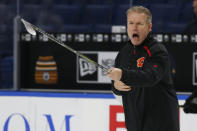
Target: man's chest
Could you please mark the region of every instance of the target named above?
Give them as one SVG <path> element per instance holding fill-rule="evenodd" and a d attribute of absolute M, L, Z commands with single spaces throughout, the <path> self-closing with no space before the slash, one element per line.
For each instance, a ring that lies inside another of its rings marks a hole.
<path fill-rule="evenodd" d="M 139 49 L 137 50 L 132 50 L 126 54 L 127 53 L 123 53 L 120 61 L 120 66 L 124 68 L 129 70 L 132 69 L 137 69 L 137 68 L 139 69 L 143 67 L 145 62 L 148 58 L 148 56 L 147 52 L 143 51 L 145 50 Z"/>

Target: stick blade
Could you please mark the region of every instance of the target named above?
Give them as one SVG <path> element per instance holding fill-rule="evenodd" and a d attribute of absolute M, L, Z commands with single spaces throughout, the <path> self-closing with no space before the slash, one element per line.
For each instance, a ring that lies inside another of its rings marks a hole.
<path fill-rule="evenodd" d="M 36 35 L 36 31 L 32 28 L 31 24 L 26 21 L 23 19 L 21 19 L 21 20 L 25 27 L 28 33 L 30 33 L 32 35 Z"/>

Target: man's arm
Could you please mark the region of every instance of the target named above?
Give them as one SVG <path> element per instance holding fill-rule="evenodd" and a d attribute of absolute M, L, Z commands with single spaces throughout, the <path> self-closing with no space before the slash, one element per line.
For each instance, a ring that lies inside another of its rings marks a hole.
<path fill-rule="evenodd" d="M 159 47 L 159 49 L 157 46 L 154 48 L 158 48 L 158 49 L 154 50 L 154 51 L 151 57 L 145 59 L 144 66 L 141 68 L 128 70 L 126 69 L 115 68 L 111 68 L 107 75 L 113 80 L 118 81 L 118 80 L 121 81 L 127 85 L 133 87 L 150 87 L 158 83 L 163 77 L 167 71 L 169 67 L 170 62 L 169 64 L 168 54 L 164 47 L 163 46 Z"/>
<path fill-rule="evenodd" d="M 118 80 L 115 80 L 115 82 L 112 78 L 112 91 L 117 95 L 121 95 L 128 94 L 126 93 L 132 89 L 130 88 L 132 87 L 128 86 L 122 82 Z M 119 67 L 120 65 L 119 61 L 120 63 L 120 54 L 119 52 L 115 60 L 115 67 Z M 106 74 L 109 75 L 109 72 Z"/>

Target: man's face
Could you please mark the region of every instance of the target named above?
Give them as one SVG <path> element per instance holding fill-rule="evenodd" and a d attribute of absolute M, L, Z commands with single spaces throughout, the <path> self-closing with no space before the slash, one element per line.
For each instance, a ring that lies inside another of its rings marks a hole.
<path fill-rule="evenodd" d="M 127 32 L 130 39 L 132 43 L 132 44 L 136 46 L 141 44 L 145 39 L 150 31 L 151 31 L 152 25 L 153 24 L 148 24 L 146 20 L 147 20 L 147 16 L 143 13 L 131 12 L 127 15 Z"/>
<path fill-rule="evenodd" d="M 194 0 L 193 3 L 193 8 L 196 18 L 197 16 L 197 0 Z"/>

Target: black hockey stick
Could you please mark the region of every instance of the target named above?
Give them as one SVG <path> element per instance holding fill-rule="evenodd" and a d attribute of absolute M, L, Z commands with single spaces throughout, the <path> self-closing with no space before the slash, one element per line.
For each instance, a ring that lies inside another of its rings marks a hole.
<path fill-rule="evenodd" d="M 92 60 L 86 56 L 75 50 L 69 46 L 65 44 L 61 41 L 57 39 L 53 36 L 47 33 L 34 25 L 28 22 L 23 19 L 21 19 L 22 23 L 24 24 L 26 29 L 28 32 L 29 33 L 32 35 L 36 35 L 36 31 L 37 31 L 44 35 L 56 43 L 64 47 L 70 51 L 74 53 L 84 59 L 90 63 L 95 65 L 97 67 L 101 68 L 104 72 L 108 72 L 109 70 L 109 68 L 103 66 Z"/>

